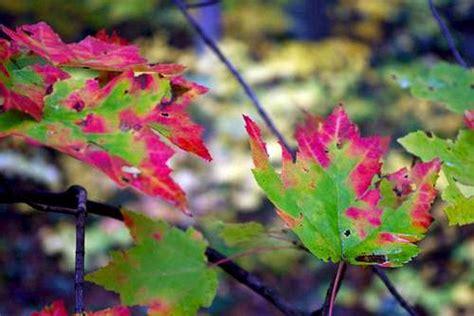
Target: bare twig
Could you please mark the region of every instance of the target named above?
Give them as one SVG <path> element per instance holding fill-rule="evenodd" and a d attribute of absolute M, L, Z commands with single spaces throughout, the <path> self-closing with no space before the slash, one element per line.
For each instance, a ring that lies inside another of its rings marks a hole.
<path fill-rule="evenodd" d="M 408 303 L 401 295 L 394 286 L 388 277 L 382 269 L 376 266 L 373 266 L 373 271 L 381 280 L 392 295 L 399 303 L 408 313 L 409 315 L 413 316 L 417 316 L 418 314 Z"/>
<path fill-rule="evenodd" d="M 75 193 L 77 201 L 76 226 L 76 241 L 75 264 L 75 313 L 84 313 L 84 302 L 83 298 L 84 288 L 84 274 L 85 240 L 85 224 L 87 213 L 87 192 L 82 186 L 72 186 L 69 190 Z"/>
<path fill-rule="evenodd" d="M 188 2 L 185 4 L 187 9 L 189 9 L 200 8 L 214 5 L 220 3 L 220 0 L 204 0 L 204 1 L 188 3 L 190 2 Z"/>
<path fill-rule="evenodd" d="M 294 151 L 280 132 L 275 125 L 260 102 L 256 94 L 237 69 L 223 53 L 220 49 L 215 41 L 209 36 L 206 33 L 203 29 L 187 10 L 187 5 L 181 0 L 172 0 L 182 13 L 188 22 L 198 34 L 205 43 L 215 54 L 219 59 L 228 69 L 243 88 L 245 92 L 255 107 L 262 119 L 273 134 L 285 148 L 294 158 L 295 154 Z"/>
<path fill-rule="evenodd" d="M 460 65 L 465 68 L 469 68 L 467 64 L 456 47 L 454 40 L 447 26 L 439 14 L 433 2 L 433 0 L 428 0 L 428 4 L 430 8 L 431 12 L 433 16 L 437 22 L 444 36 L 448 43 L 449 47 L 455 58 Z"/>
<path fill-rule="evenodd" d="M 206 250 L 206 255 L 210 263 L 217 263 L 221 268 L 235 279 L 248 287 L 272 304 L 285 315 L 304 315 L 304 313 L 296 309 L 286 302 L 278 293 L 264 285 L 259 278 L 245 270 L 233 262 L 229 260 L 215 249 L 208 247 Z"/>

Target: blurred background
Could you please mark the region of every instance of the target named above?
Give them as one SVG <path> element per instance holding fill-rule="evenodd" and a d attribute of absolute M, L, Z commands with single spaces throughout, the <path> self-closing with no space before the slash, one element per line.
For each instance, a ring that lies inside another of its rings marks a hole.
<path fill-rule="evenodd" d="M 43 21 L 51 25 L 66 42 L 77 41 L 102 29 L 113 30 L 141 48 L 144 55 L 153 63 L 169 62 L 187 65 L 186 77 L 210 88 L 209 93 L 198 100 L 190 108 L 195 119 L 206 127 L 205 139 L 214 159 L 210 164 L 179 152 L 171 162 L 176 180 L 186 191 L 195 218 L 188 218 L 164 202 L 118 188 L 104 176 L 78 161 L 44 148 L 37 148 L 7 139 L 0 141 L 0 184 L 28 189 L 62 190 L 73 184 L 80 184 L 89 190 L 90 198 L 116 205 L 122 205 L 181 226 L 196 225 L 208 238 L 212 245 L 228 255 L 235 255 L 238 263 L 261 277 L 291 302 L 307 310 L 320 307 L 335 269 L 335 265 L 323 263 L 292 245 L 293 236 L 288 232 L 256 184 L 250 171 L 252 164 L 241 114 L 260 120 L 240 87 L 224 67 L 196 36 L 169 0 L 93 0 L 73 1 L 51 0 L 1 0 L 0 5 L 0 23 L 10 27 Z M 341 101 L 364 135 L 379 134 L 393 137 L 384 169 L 389 172 L 410 165 L 412 158 L 396 143 L 396 139 L 419 128 L 444 137 L 453 137 L 462 126 L 462 117 L 448 111 L 440 104 L 417 100 L 400 87 L 398 74 L 423 69 L 441 60 L 455 63 L 425 0 L 224 0 L 214 5 L 190 10 L 250 83 L 280 130 L 289 138 L 305 112 L 326 115 Z M 73 306 L 74 221 L 66 216 L 36 212 L 25 206 L 0 205 L 0 315 L 26 315 L 57 299 L 64 299 L 68 306 Z M 400 291 L 416 308 L 421 315 L 474 315 L 474 231 L 472 227 L 450 228 L 442 211 L 443 203 L 437 200 L 433 212 L 435 220 L 426 239 L 420 243 L 423 253 L 403 268 L 387 272 Z M 349 267 L 337 301 L 336 315 L 406 315 L 378 279 L 367 268 Z M 278 311 L 243 286 L 222 274 L 218 295 L 210 309 L 200 311 L 202 315 L 279 315 Z M 86 264 L 89 271 L 107 263 L 109 250 L 127 247 L 131 243 L 128 233 L 120 222 L 89 216 L 86 236 Z M 470 65 L 474 63 L 474 0 L 439 0 L 434 2 L 447 22 L 463 55 Z M 227 226 L 222 223 L 243 223 L 249 221 L 261 222 L 268 232 L 257 238 L 229 244 L 222 240 L 220 232 Z M 88 283 L 86 290 L 86 305 L 90 311 L 118 304 L 118 296 Z M 270 155 L 278 163 L 280 149 L 274 137 L 266 133 Z M 140 315 L 145 312 L 137 307 L 133 314 Z"/>

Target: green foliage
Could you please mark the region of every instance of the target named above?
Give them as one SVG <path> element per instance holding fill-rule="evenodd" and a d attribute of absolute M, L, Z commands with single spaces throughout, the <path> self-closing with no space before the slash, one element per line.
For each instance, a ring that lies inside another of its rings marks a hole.
<path fill-rule="evenodd" d="M 413 96 L 422 99 L 445 104 L 448 109 L 461 114 L 465 111 L 474 109 L 474 72 L 471 70 L 467 70 L 457 65 L 441 62 L 434 65 L 432 68 L 428 69 L 421 67 L 417 69 L 406 69 L 395 73 L 394 77 L 403 88 L 409 88 Z"/>
<path fill-rule="evenodd" d="M 451 225 L 457 224 L 462 225 L 474 222 L 474 197 L 472 196 L 474 187 L 474 130 L 461 130 L 455 141 L 441 139 L 434 135 L 429 135 L 420 131 L 412 133 L 398 140 L 404 147 L 409 152 L 425 161 L 438 157 L 443 161 L 443 170 L 448 180 L 448 186 L 443 192 L 442 197 L 449 204 L 445 211 Z M 463 193 L 459 186 L 464 185 L 470 187 L 470 193 Z"/>
<path fill-rule="evenodd" d="M 142 215 L 129 211 L 122 211 L 127 226 L 135 242 L 135 246 L 125 251 L 112 252 L 111 257 L 111 262 L 105 267 L 86 276 L 86 280 L 93 282 L 120 294 L 121 302 L 126 305 L 149 305 L 149 313 L 153 315 L 194 315 L 201 306 L 205 307 L 210 305 L 215 295 L 217 288 L 217 274 L 213 267 L 208 266 L 206 258 L 204 254 L 207 244 L 197 232 L 191 228 L 184 232 L 176 228 L 172 228 L 165 222 L 152 220 Z"/>

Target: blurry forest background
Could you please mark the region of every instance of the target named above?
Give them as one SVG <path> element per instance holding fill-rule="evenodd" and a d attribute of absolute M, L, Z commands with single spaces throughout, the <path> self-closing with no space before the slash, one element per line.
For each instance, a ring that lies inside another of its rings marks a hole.
<path fill-rule="evenodd" d="M 211 241 L 212 245 L 228 255 L 246 253 L 235 260 L 258 275 L 292 302 L 306 308 L 320 306 L 335 268 L 292 246 L 292 238 L 256 184 L 250 171 L 252 165 L 241 113 L 259 119 L 242 89 L 224 67 L 196 36 L 169 0 L 87 0 L 77 1 L 49 0 L 1 0 L 0 5 L 0 22 L 9 27 L 41 21 L 47 22 L 67 41 L 77 41 L 104 28 L 109 32 L 113 30 L 139 46 L 151 62 L 181 63 L 187 66 L 186 76 L 211 89 L 191 107 L 192 114 L 206 129 L 206 142 L 215 160 L 208 164 L 196 158 L 178 154 L 173 160 L 174 177 L 187 193 L 194 218 L 187 217 L 164 202 L 146 197 L 130 190 L 120 190 L 103 175 L 80 162 L 48 149 L 34 147 L 7 139 L 0 142 L 0 184 L 29 189 L 63 190 L 72 184 L 80 184 L 89 190 L 90 198 L 116 205 L 120 205 L 170 221 L 179 226 L 196 225 Z M 415 99 L 405 89 L 404 75 L 425 69 L 439 60 L 455 62 L 425 0 L 225 0 L 216 5 L 191 10 L 208 33 L 218 40 L 223 50 L 251 84 L 278 127 L 290 139 L 295 124 L 305 111 L 325 115 L 339 102 L 343 102 L 353 120 L 359 124 L 364 135 L 373 134 L 392 135 L 391 148 L 385 168 L 390 171 L 410 164 L 412 159 L 397 143 L 395 139 L 419 128 L 446 137 L 453 137 L 462 126 L 462 117 L 446 110 L 442 105 Z M 57 299 L 65 299 L 69 307 L 73 305 L 74 222 L 70 217 L 33 211 L 25 206 L 0 205 L 0 315 L 26 315 Z M 426 239 L 421 244 L 422 254 L 403 268 L 388 271 L 390 277 L 400 291 L 422 315 L 474 315 L 474 227 L 449 227 L 442 211 L 442 201 L 438 201 L 433 209 L 435 220 Z M 349 267 L 337 301 L 337 315 L 406 315 L 378 279 L 367 268 Z M 243 286 L 223 274 L 218 294 L 210 309 L 201 311 L 201 315 L 279 315 L 275 309 Z M 126 229 L 117 221 L 89 216 L 86 234 L 86 264 L 89 271 L 106 264 L 108 250 L 127 247 L 131 242 Z M 437 0 L 436 5 L 452 31 L 458 47 L 469 64 L 474 64 L 474 0 Z M 219 235 L 223 229 L 241 229 L 238 225 L 224 226 L 222 222 L 239 223 L 257 220 L 272 233 L 229 245 Z M 93 310 L 118 304 L 118 296 L 88 283 L 86 290 L 86 307 Z M 270 155 L 278 161 L 280 149 L 274 137 L 268 135 Z"/>

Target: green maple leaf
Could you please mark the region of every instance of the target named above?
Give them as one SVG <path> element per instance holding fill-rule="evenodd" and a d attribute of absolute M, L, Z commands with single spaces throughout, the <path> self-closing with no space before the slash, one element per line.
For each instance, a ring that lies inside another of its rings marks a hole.
<path fill-rule="evenodd" d="M 270 163 L 258 126 L 245 116 L 255 167 L 253 172 L 257 182 L 277 208 L 278 214 L 298 236 L 306 247 L 316 256 L 325 261 L 329 260 L 336 262 L 343 260 L 357 265 L 374 264 L 385 266 L 399 266 L 408 261 L 420 251 L 413 242 L 422 239 L 432 220 L 429 211 L 436 194 L 434 186 L 441 163 L 437 160 L 415 165 L 410 171 L 403 169 L 382 178 L 378 178 L 382 164 L 381 159 L 387 148 L 388 139 L 377 137 L 361 137 L 356 126 L 349 119 L 341 105 L 324 121 L 309 115 L 305 125 L 298 128 L 295 135 L 299 147 L 296 162 L 283 147 L 282 170 L 279 174 Z"/>
<path fill-rule="evenodd" d="M 134 240 L 135 246 L 125 251 L 112 252 L 111 261 L 107 266 L 87 275 L 86 280 L 100 285 L 109 290 L 119 293 L 121 302 L 126 305 L 149 305 L 149 315 L 195 315 L 199 308 L 209 306 L 214 298 L 217 288 L 217 274 L 214 268 L 209 267 L 205 256 L 206 243 L 199 234 L 191 228 L 184 232 L 176 228 L 171 227 L 163 221 L 156 221 L 130 211 L 122 210 L 122 214 Z"/>
<path fill-rule="evenodd" d="M 408 152 L 419 157 L 425 162 L 438 156 L 443 162 L 443 170 L 448 180 L 448 185 L 441 196 L 448 204 L 445 212 L 451 225 L 457 224 L 462 225 L 474 222 L 474 130 L 461 130 L 458 135 L 456 141 L 447 140 L 439 138 L 435 135 L 429 135 L 420 131 L 412 133 L 398 140 Z M 471 191 L 471 194 L 463 193 L 462 186 L 467 186 L 465 191 Z"/>

